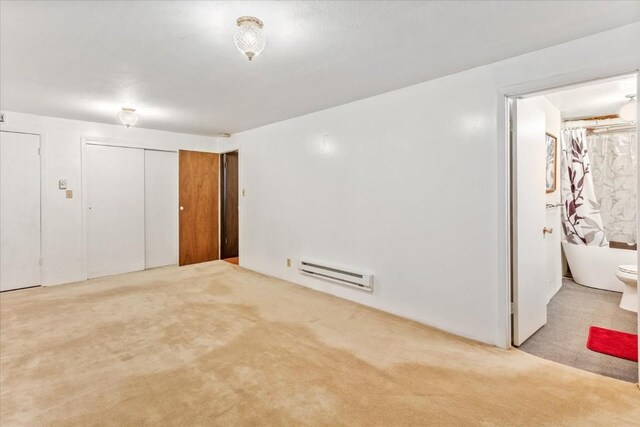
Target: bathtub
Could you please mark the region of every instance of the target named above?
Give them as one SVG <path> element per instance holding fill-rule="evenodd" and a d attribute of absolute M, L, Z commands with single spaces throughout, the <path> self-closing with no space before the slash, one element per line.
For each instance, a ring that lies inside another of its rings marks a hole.
<path fill-rule="evenodd" d="M 619 249 L 606 247 L 586 246 L 571 244 L 566 241 L 562 241 L 562 247 L 575 282 L 582 285 L 590 287 L 619 292 L 623 292 L 624 286 L 615 276 L 618 265 L 637 265 L 637 251 L 633 250 Z"/>

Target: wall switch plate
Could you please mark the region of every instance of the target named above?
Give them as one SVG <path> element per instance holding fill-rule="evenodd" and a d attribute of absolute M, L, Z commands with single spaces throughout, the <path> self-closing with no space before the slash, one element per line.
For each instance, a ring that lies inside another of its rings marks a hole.
<path fill-rule="evenodd" d="M 73 197 L 73 190 L 66 190 L 66 198 L 68 199 L 72 199 Z"/>
<path fill-rule="evenodd" d="M 245 191 L 246 190 L 242 189 L 242 194 L 243 198 L 245 195 Z"/>
<path fill-rule="evenodd" d="M 59 180 L 59 189 L 63 190 L 66 189 L 67 189 L 67 180 Z"/>

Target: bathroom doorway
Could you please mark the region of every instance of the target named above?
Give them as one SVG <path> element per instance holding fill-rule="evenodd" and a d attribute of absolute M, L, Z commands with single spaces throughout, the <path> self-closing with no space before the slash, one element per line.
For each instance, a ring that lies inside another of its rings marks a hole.
<path fill-rule="evenodd" d="M 638 73 L 534 93 L 508 99 L 511 160 L 511 319 L 512 345 L 537 356 L 600 374 L 632 382 L 638 381 L 637 346 L 638 341 L 637 246 L 637 206 L 638 188 L 637 105 Z"/>

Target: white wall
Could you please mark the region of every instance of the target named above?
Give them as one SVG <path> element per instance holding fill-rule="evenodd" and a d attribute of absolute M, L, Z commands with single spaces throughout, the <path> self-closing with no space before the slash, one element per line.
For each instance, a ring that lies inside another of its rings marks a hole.
<path fill-rule="evenodd" d="M 454 333 L 501 346 L 508 345 L 507 239 L 508 197 L 504 94 L 519 94 L 634 70 L 640 68 L 640 24 L 636 24 L 327 110 L 243 132 L 221 142 L 221 151 L 240 147 L 240 184 L 247 194 L 241 201 L 240 261 L 243 266 L 423 322 Z M 369 294 L 305 276 L 286 266 L 286 258 L 306 257 L 375 272 L 375 293 Z"/>
<path fill-rule="evenodd" d="M 561 246 L 562 229 L 561 226 L 561 207 L 546 210 L 546 226 L 553 228 L 553 233 L 545 237 L 547 247 L 546 260 L 547 258 L 546 273 L 546 285 L 548 289 L 548 299 L 550 300 L 558 291 L 562 284 L 563 268 Z M 526 100 L 529 104 L 545 113 L 545 131 L 557 138 L 556 169 L 557 182 L 555 191 L 546 194 L 546 204 L 556 204 L 561 202 L 560 163 L 561 159 L 560 155 L 561 145 L 560 137 L 561 127 L 561 111 L 543 96 L 536 96 Z"/>
<path fill-rule="evenodd" d="M 48 117 L 5 111 L 6 123 L 0 124 L 0 130 L 41 134 L 42 157 L 42 251 L 43 263 L 42 270 L 43 284 L 48 285 L 72 282 L 82 280 L 82 254 L 81 151 L 82 137 L 111 138 L 109 144 L 169 150 L 185 149 L 203 151 L 217 151 L 218 138 L 206 137 L 137 128 L 78 121 Z M 68 188 L 74 191 L 74 199 L 66 199 L 64 191 L 58 189 L 58 182 L 61 178 L 68 180 Z"/>

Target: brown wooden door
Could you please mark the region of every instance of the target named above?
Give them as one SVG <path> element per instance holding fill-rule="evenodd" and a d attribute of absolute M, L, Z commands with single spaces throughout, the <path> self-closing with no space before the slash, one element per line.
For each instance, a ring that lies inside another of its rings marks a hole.
<path fill-rule="evenodd" d="M 238 207 L 238 152 L 223 154 L 222 169 L 222 221 L 221 256 L 223 259 L 237 257 L 239 252 L 239 235 L 238 218 L 239 214 Z"/>
<path fill-rule="evenodd" d="M 179 265 L 186 265 L 219 259 L 219 182 L 220 154 L 179 150 L 179 203 L 180 207 L 179 236 Z"/>

